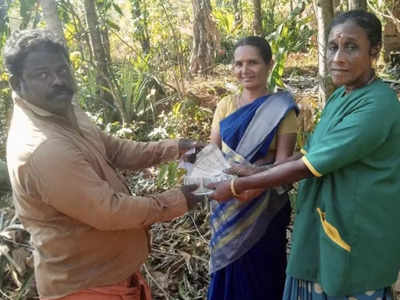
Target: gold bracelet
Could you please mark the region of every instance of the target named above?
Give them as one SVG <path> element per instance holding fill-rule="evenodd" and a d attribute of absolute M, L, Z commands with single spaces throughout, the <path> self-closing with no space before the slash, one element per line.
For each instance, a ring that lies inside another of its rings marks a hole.
<path fill-rule="evenodd" d="M 230 182 L 230 188 L 231 192 L 233 195 L 233 196 L 237 198 L 238 196 L 239 198 L 239 194 L 236 191 L 234 186 L 235 180 L 238 178 L 233 178 Z"/>

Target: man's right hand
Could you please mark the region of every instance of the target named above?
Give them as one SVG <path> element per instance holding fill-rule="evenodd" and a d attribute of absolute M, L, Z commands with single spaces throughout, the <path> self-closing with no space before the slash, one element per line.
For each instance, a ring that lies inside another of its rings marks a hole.
<path fill-rule="evenodd" d="M 204 196 L 200 195 L 197 195 L 193 194 L 193 190 L 194 192 L 198 187 L 198 185 L 194 184 L 190 184 L 192 185 L 185 185 L 181 187 L 181 190 L 187 202 L 187 207 L 188 205 L 189 210 L 193 209 L 196 205 L 204 199 Z"/>
<path fill-rule="evenodd" d="M 193 191 L 199 187 L 196 185 L 187 185 L 181 187 L 168 190 L 160 194 L 154 195 L 155 199 L 162 211 L 160 217 L 155 220 L 157 222 L 161 221 L 162 222 L 169 221 L 175 218 L 183 215 L 190 210 L 196 206 L 200 201 L 204 199 L 204 196 L 198 196 L 193 194 Z M 150 194 L 149 197 L 153 197 Z M 148 224 L 153 224 L 153 222 Z"/>
<path fill-rule="evenodd" d="M 201 151 L 206 145 L 206 143 L 192 140 L 188 139 L 181 139 L 178 141 L 179 151 L 179 157 L 182 158 L 182 155 L 184 160 L 189 162 L 194 163 L 197 153 Z M 185 153 L 191 149 L 195 149 L 195 152 L 189 155 L 185 155 Z"/>

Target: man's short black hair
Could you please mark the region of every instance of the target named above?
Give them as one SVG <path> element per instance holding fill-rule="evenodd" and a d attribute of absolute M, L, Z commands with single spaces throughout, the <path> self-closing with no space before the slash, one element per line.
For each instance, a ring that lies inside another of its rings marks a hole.
<path fill-rule="evenodd" d="M 69 62 L 68 52 L 62 41 L 58 38 L 50 31 L 43 29 L 30 29 L 13 32 L 6 42 L 3 53 L 3 58 L 4 64 L 8 72 L 13 76 L 20 77 L 22 72 L 21 68 L 27 54 L 34 50 L 41 49 L 49 49 L 63 54 Z"/>

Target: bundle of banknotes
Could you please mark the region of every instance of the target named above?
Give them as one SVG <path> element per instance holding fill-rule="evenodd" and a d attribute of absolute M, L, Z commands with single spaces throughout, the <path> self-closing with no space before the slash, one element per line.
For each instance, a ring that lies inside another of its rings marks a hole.
<path fill-rule="evenodd" d="M 208 189 L 207 185 L 211 183 L 223 181 L 232 179 L 234 176 L 224 173 L 224 170 L 230 167 L 230 165 L 226 160 L 223 155 L 221 151 L 217 146 L 213 144 L 209 144 L 200 151 L 196 156 L 196 161 L 193 163 L 195 164 L 185 163 L 180 166 L 186 169 L 186 174 L 184 177 L 183 181 L 185 185 L 192 184 L 196 184 L 200 187 L 194 191 L 194 194 L 199 195 L 207 195 L 212 193 L 212 190 Z"/>

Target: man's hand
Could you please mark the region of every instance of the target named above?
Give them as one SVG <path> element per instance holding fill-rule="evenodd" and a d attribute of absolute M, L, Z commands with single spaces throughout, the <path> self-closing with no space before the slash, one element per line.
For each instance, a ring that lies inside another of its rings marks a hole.
<path fill-rule="evenodd" d="M 193 194 L 193 190 L 194 192 L 198 187 L 198 185 L 194 184 L 190 185 L 186 185 L 181 187 L 181 190 L 184 195 L 187 202 L 187 205 L 190 211 L 193 208 L 200 202 L 204 199 L 204 196 L 197 195 Z"/>
<path fill-rule="evenodd" d="M 207 143 L 192 140 L 188 139 L 181 139 L 178 141 L 179 151 L 179 155 L 180 159 L 188 150 L 195 149 L 194 153 L 184 156 L 183 159 L 193 164 L 196 158 L 196 154 L 201 151 L 201 149 L 205 147 Z"/>
<path fill-rule="evenodd" d="M 215 190 L 214 191 L 210 196 L 209 194 L 209 198 L 213 199 L 219 202 L 224 202 L 234 197 L 231 191 L 230 185 L 230 181 L 228 180 L 229 181 L 224 181 L 217 183 L 212 183 L 208 185 L 207 184 L 207 188 Z"/>

